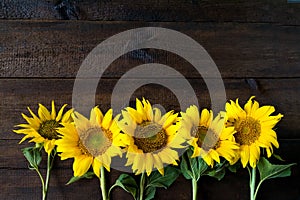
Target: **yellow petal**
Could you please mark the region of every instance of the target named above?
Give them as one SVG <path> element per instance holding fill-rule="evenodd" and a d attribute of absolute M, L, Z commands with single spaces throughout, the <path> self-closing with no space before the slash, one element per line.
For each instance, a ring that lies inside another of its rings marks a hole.
<path fill-rule="evenodd" d="M 198 125 L 200 119 L 199 112 L 197 106 L 194 105 L 190 106 L 188 109 L 187 107 L 186 113 L 191 119 L 192 120 L 192 124 L 196 126 Z"/>
<path fill-rule="evenodd" d="M 93 170 L 95 174 L 99 179 L 100 176 L 100 169 L 102 165 L 100 161 L 98 159 L 94 159 L 93 163 L 92 164 Z"/>
<path fill-rule="evenodd" d="M 109 109 L 106 113 L 104 117 L 103 116 L 102 127 L 107 130 L 108 130 L 112 122 L 112 120 L 113 110 L 111 109 Z"/>
<path fill-rule="evenodd" d="M 55 119 L 56 121 L 60 121 L 62 117 L 64 109 L 67 105 L 68 104 L 64 104 L 59 111 Z"/>
<path fill-rule="evenodd" d="M 249 147 L 248 145 L 245 145 L 241 146 L 241 153 L 240 151 L 241 161 L 244 168 L 245 168 L 249 160 Z"/>
<path fill-rule="evenodd" d="M 51 116 L 49 111 L 48 111 L 46 107 L 45 107 L 41 104 L 39 104 L 38 115 L 39 115 L 41 119 L 44 119 L 41 121 L 50 120 L 51 120 Z"/>
<path fill-rule="evenodd" d="M 54 120 L 55 120 L 56 114 L 55 106 L 54 101 L 53 99 L 51 103 L 52 104 L 51 108 L 52 107 L 51 115 L 51 119 Z"/>
<path fill-rule="evenodd" d="M 90 156 L 81 156 L 79 157 L 75 157 L 73 165 L 74 176 L 78 177 L 83 175 L 87 172 L 91 165 L 93 161 L 93 158 Z"/>

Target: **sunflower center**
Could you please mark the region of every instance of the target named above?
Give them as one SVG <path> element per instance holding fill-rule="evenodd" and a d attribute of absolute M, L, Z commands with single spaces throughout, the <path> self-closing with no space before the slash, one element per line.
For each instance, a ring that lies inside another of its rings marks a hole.
<path fill-rule="evenodd" d="M 38 133 L 43 137 L 50 140 L 55 139 L 59 139 L 59 134 L 56 130 L 56 128 L 60 127 L 60 125 L 57 121 L 53 120 L 48 120 L 43 122 L 42 122 L 38 130 Z"/>
<path fill-rule="evenodd" d="M 134 144 L 145 153 L 148 153 L 156 151 L 161 149 L 166 146 L 167 142 L 167 135 L 165 131 L 162 127 L 161 125 L 155 123 L 149 122 L 144 122 L 138 126 L 137 127 L 134 134 Z"/>
<path fill-rule="evenodd" d="M 107 149 L 111 146 L 112 140 L 112 134 L 110 131 L 102 129 L 101 127 L 92 127 L 81 133 L 80 134 L 80 139 L 81 139 L 78 144 L 80 149 L 81 149 L 82 153 L 86 154 L 90 154 L 95 157 L 96 157 L 105 153 Z"/>
<path fill-rule="evenodd" d="M 261 126 L 258 120 L 256 120 L 251 117 L 247 117 L 243 120 L 237 121 L 235 124 L 235 128 L 237 132 L 234 135 L 237 143 L 241 144 L 242 145 L 249 145 L 253 143 L 259 138 L 261 131 Z"/>
<path fill-rule="evenodd" d="M 219 142 L 218 135 L 212 130 L 204 126 L 194 126 L 192 129 L 192 136 L 198 138 L 197 143 L 197 145 L 203 149 L 203 150 L 208 151 L 211 149 L 215 149 L 218 148 L 219 144 Z"/>

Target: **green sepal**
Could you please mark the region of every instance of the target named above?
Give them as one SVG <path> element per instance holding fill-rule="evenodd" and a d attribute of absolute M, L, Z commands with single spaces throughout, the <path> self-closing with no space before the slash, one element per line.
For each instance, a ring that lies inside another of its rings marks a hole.
<path fill-rule="evenodd" d="M 282 158 L 282 157 L 278 155 L 273 153 L 272 156 L 278 160 L 284 162 L 286 161 Z"/>
<path fill-rule="evenodd" d="M 89 179 L 93 178 L 95 174 L 93 173 L 95 172 L 88 172 L 90 171 L 86 172 L 84 175 L 77 177 L 79 176 L 75 177 L 77 176 L 73 176 L 66 184 L 67 185 L 71 184 L 81 179 L 85 179 L 83 178 L 88 179 Z"/>

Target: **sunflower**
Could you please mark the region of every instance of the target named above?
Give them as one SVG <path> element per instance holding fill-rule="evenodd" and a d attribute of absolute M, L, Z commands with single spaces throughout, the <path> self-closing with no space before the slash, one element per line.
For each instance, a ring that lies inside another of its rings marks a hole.
<path fill-rule="evenodd" d="M 219 114 L 214 120 L 212 111 L 205 109 L 201 110 L 201 115 L 199 115 L 199 109 L 194 105 L 187 108 L 185 113 L 183 112 L 181 113 L 182 117 L 182 125 L 179 131 L 189 142 L 192 147 L 193 145 L 193 153 L 192 157 L 196 157 L 201 156 L 206 163 L 213 168 L 214 161 L 220 163 L 220 156 L 224 158 L 231 163 L 234 162 L 236 155 L 236 150 L 240 147 L 235 143 L 233 135 L 235 131 L 233 127 L 226 128 L 225 125 L 224 112 Z"/>
<path fill-rule="evenodd" d="M 275 116 L 270 116 L 276 109 L 272 106 L 265 106 L 259 107 L 259 103 L 257 101 L 253 100 L 254 96 L 252 96 L 245 105 L 243 110 L 239 105 L 238 98 L 234 103 L 231 99 L 230 103 L 226 103 L 226 110 L 228 119 L 227 124 L 228 127 L 233 127 L 237 131 L 234 135 L 236 141 L 240 146 L 239 153 L 239 157 L 244 168 L 249 163 L 252 168 L 255 168 L 258 161 L 260 157 L 260 147 L 266 149 L 267 155 L 269 157 L 272 155 L 273 151 L 272 145 L 278 148 L 279 146 L 276 133 L 273 129 L 275 125 L 279 122 L 283 115 L 279 114 Z"/>
<path fill-rule="evenodd" d="M 25 134 L 20 143 L 29 138 L 33 138 L 28 142 L 42 143 L 46 152 L 49 154 L 55 146 L 55 142 L 60 136 L 56 129 L 60 127 L 60 123 L 64 123 L 66 124 L 71 122 L 71 116 L 72 110 L 69 110 L 63 115 L 64 108 L 68 105 L 64 104 L 57 114 L 56 113 L 54 101 L 52 101 L 52 105 L 51 114 L 43 104 L 39 104 L 38 112 L 38 116 L 34 114 L 28 106 L 28 109 L 32 117 L 29 117 L 22 113 L 22 117 L 26 120 L 28 124 L 20 124 L 16 126 L 22 129 L 14 130 L 13 131 L 18 134 Z"/>
<path fill-rule="evenodd" d="M 141 103 L 140 99 L 136 99 L 136 109 L 129 107 L 122 111 L 123 120 L 119 121 L 119 125 L 124 133 L 128 136 L 129 142 L 127 149 L 127 155 L 126 153 L 127 161 L 126 166 L 132 165 L 132 170 L 137 174 L 146 172 L 148 176 L 149 176 L 155 167 L 163 176 L 164 172 L 164 168 L 163 164 L 172 164 L 177 165 L 178 156 L 178 152 L 172 148 L 183 148 L 182 144 L 185 140 L 177 136 L 177 131 L 179 127 L 179 123 L 176 123 L 178 119 L 177 115 L 170 111 L 162 116 L 161 111 L 157 108 L 152 109 L 152 107 L 148 100 L 143 99 Z"/>
<path fill-rule="evenodd" d="M 121 148 L 118 146 L 122 145 L 120 137 L 120 130 L 117 125 L 116 120 L 112 118 L 113 111 L 110 108 L 104 116 L 98 107 L 94 107 L 91 111 L 89 120 L 79 113 L 75 112 L 71 115 L 75 122 L 71 124 L 63 124 L 64 128 L 59 128 L 58 132 L 62 135 L 61 139 L 56 141 L 57 147 L 57 151 L 60 152 L 61 161 L 70 158 L 74 158 L 73 166 L 74 176 L 78 177 L 84 175 L 92 165 L 95 174 L 100 178 L 100 167 L 104 166 L 109 172 L 110 170 L 111 158 L 117 155 L 122 156 Z"/>

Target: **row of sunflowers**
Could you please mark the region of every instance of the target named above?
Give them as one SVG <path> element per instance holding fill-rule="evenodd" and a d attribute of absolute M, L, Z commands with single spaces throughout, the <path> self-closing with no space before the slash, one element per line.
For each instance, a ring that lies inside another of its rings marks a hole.
<path fill-rule="evenodd" d="M 276 133 L 273 129 L 283 116 L 282 114 L 272 115 L 275 111 L 274 106 L 261 106 L 252 96 L 242 109 L 237 99 L 226 103 L 224 110 L 214 116 L 213 112 L 205 108 L 201 110 L 194 105 L 179 113 L 172 111 L 164 113 L 158 108 L 152 107 L 149 101 L 143 98 L 142 100 L 136 99 L 136 108 L 128 107 L 114 117 L 112 108 L 104 114 L 97 106 L 91 109 L 89 119 L 73 109 L 65 110 L 67 105 L 63 105 L 57 114 L 54 101 L 52 101 L 51 113 L 45 106 L 39 104 L 37 116 L 28 106 L 30 117 L 22 113 L 23 117 L 27 123 L 17 125 L 16 134 L 25 134 L 20 143 L 27 139 L 36 144 L 22 150 L 31 167 L 38 173 L 42 184 L 42 200 L 47 198 L 50 176 L 56 154 L 63 160 L 73 158 L 73 176 L 68 183 L 72 183 L 82 178 L 90 178 L 94 175 L 100 179 L 100 186 L 102 194 L 102 199 L 109 200 L 114 187 L 118 186 L 131 193 L 134 199 L 139 200 L 154 198 L 157 187 L 168 188 L 181 174 L 192 183 L 192 199 L 197 200 L 198 182 L 202 176 L 207 175 L 221 180 L 227 171 L 235 172 L 240 168 L 247 168 L 249 172 L 250 184 L 250 199 L 255 200 L 262 181 L 272 178 L 290 176 L 292 164 L 280 165 L 271 164 L 268 160 L 273 154 L 277 159 L 282 159 L 273 153 L 273 147 L 279 147 Z M 110 170 L 116 166 L 120 170 L 130 168 L 135 175 L 128 173 L 121 174 L 114 184 L 107 190 L 105 177 Z M 39 169 L 42 159 L 41 150 L 44 149 L 48 156 L 46 177 L 44 179 Z M 119 163 L 114 164 L 114 157 L 126 157 L 124 166 L 120 168 Z M 259 170 L 259 180 L 257 174 Z"/>

